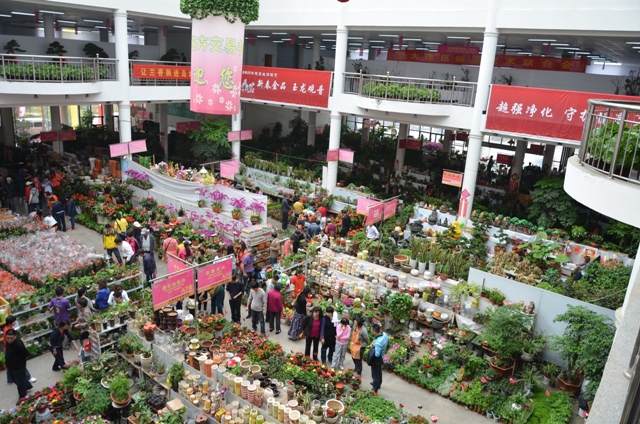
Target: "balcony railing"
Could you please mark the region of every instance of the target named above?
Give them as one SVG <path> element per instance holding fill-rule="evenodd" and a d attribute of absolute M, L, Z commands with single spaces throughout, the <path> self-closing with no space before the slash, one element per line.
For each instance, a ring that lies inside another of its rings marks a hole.
<path fill-rule="evenodd" d="M 129 69 L 130 85 L 135 86 L 189 86 L 190 84 L 190 62 L 155 61 L 134 60 L 136 61 L 130 61 Z M 186 80 L 163 78 L 157 73 L 158 78 L 148 78 L 151 76 L 148 72 L 145 78 L 134 78 L 134 64 L 145 66 L 149 66 L 149 71 L 153 64 L 161 68 L 156 68 L 156 70 L 162 69 L 165 76 L 166 67 L 170 67 L 170 70 L 175 71 L 179 71 L 178 75 L 182 75 L 182 71 L 185 70 L 189 79 Z"/>
<path fill-rule="evenodd" d="M 611 178 L 616 178 L 640 185 L 640 103 L 590 100 L 583 132 L 580 153 L 580 163 L 589 166 Z"/>
<path fill-rule="evenodd" d="M 345 73 L 344 94 L 355 94 L 365 97 L 378 99 L 428 104 L 452 104 L 471 107 L 474 105 L 477 83 L 430 79 L 424 79 L 353 73 Z"/>
<path fill-rule="evenodd" d="M 14 82 L 28 82 L 86 83 L 104 81 L 117 81 L 117 59 L 66 57 L 18 55 L 2 54 L 0 58 L 0 78 L 5 81 Z"/>

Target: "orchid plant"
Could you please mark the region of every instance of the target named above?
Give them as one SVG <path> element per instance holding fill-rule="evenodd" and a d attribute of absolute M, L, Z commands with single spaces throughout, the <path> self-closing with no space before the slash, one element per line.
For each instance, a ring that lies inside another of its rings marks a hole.
<path fill-rule="evenodd" d="M 246 199 L 241 197 L 239 198 L 232 198 L 229 203 L 233 209 L 231 211 L 233 215 L 241 215 L 244 209 L 245 211 L 246 207 Z"/>
<path fill-rule="evenodd" d="M 212 201 L 212 207 L 218 209 L 222 209 L 223 204 L 222 202 L 230 197 L 225 194 L 219 190 L 213 190 L 215 191 L 208 192 L 206 196 L 206 197 Z"/>
<path fill-rule="evenodd" d="M 443 145 L 441 143 L 437 142 L 429 142 L 425 144 L 425 149 L 430 152 L 439 151 L 443 149 Z"/>
<path fill-rule="evenodd" d="M 251 216 L 254 217 L 260 217 L 260 214 L 266 210 L 265 206 L 259 201 L 258 200 L 254 200 L 246 209 L 251 212 Z"/>

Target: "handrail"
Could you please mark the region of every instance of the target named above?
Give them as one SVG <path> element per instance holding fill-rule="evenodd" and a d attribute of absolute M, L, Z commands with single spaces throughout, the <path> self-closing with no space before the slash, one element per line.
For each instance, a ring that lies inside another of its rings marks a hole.
<path fill-rule="evenodd" d="M 37 55 L 0 54 L 0 78 L 5 81 L 12 82 L 39 82 L 78 83 L 106 81 L 117 81 L 117 59 L 57 56 Z"/>
<path fill-rule="evenodd" d="M 188 68 L 190 76 L 190 62 L 159 61 L 145 60 L 129 60 L 129 84 L 132 86 L 190 86 L 190 80 L 159 79 L 147 78 L 134 78 L 133 65 L 135 64 L 158 65 L 184 68 Z"/>
<path fill-rule="evenodd" d="M 346 72 L 344 75 L 345 81 L 343 93 L 348 94 L 356 94 L 363 97 L 418 103 L 443 104 L 452 104 L 470 107 L 474 105 L 477 88 L 477 83 L 463 81 L 391 76 L 387 75 L 374 75 Z"/>
<path fill-rule="evenodd" d="M 623 180 L 630 183 L 640 184 L 640 133 L 630 130 L 639 125 L 640 113 L 640 103 L 612 101 L 589 100 L 589 106 L 585 117 L 579 159 L 581 165 L 585 165 L 611 178 Z"/>

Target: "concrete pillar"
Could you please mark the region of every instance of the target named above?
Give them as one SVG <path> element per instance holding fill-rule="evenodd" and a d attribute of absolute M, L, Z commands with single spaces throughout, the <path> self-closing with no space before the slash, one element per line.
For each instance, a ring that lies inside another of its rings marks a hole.
<path fill-rule="evenodd" d="M 361 140 L 361 146 L 363 147 L 368 144 L 369 140 L 370 132 L 370 125 L 371 121 L 364 117 L 363 126 Z M 366 127 L 365 123 L 367 123 Z"/>
<path fill-rule="evenodd" d="M 452 143 L 451 139 L 453 135 L 453 131 L 449 130 L 445 130 L 443 137 L 442 143 L 443 147 L 443 152 L 449 154 L 451 151 L 452 147 Z"/>
<path fill-rule="evenodd" d="M 336 31 L 336 47 L 334 67 L 333 95 L 334 97 L 343 95 L 344 79 L 343 75 L 346 70 L 346 62 L 348 50 L 348 30 L 344 24 L 344 17 L 346 13 L 344 10 L 347 4 L 343 4 L 338 8 L 340 9 L 339 14 L 338 25 Z"/>
<path fill-rule="evenodd" d="M 242 127 L 241 123 L 242 119 L 242 110 L 240 113 L 233 115 L 231 119 L 232 123 L 232 131 L 241 131 Z M 241 141 L 231 142 L 232 152 L 232 159 L 240 159 L 241 151 Z"/>
<path fill-rule="evenodd" d="M 164 161 L 168 163 L 168 104 L 164 103 L 158 105 L 158 112 L 159 132 L 160 142 L 164 151 Z"/>
<path fill-rule="evenodd" d="M 129 96 L 129 70 L 128 47 L 127 24 L 127 12 L 119 8 L 114 14 L 115 36 L 115 47 L 116 59 L 118 59 L 117 66 L 122 100 L 119 104 L 119 128 L 120 142 L 129 142 L 132 140 L 131 129 L 131 112 Z"/>
<path fill-rule="evenodd" d="M 306 45 L 304 44 L 298 44 L 297 49 L 297 68 L 300 69 L 305 69 L 305 61 Z"/>
<path fill-rule="evenodd" d="M 517 175 L 517 179 L 516 181 L 519 188 L 520 181 L 522 177 L 522 174 L 524 162 L 524 157 L 528 146 L 528 142 L 523 140 L 517 140 L 515 154 L 510 176 L 510 182 L 514 182 L 514 176 Z"/>
<path fill-rule="evenodd" d="M 315 146 L 316 128 L 316 117 L 317 113 L 312 111 L 309 112 L 308 120 L 308 124 L 307 145 L 310 146 Z"/>
<path fill-rule="evenodd" d="M 340 148 L 340 140 L 342 120 L 340 112 L 332 111 L 330 121 L 330 129 L 329 150 L 335 150 Z M 323 186 L 330 194 L 335 187 L 336 187 L 338 170 L 338 161 L 332 161 L 327 164 L 328 171 L 326 181 L 323 181 Z"/>
<path fill-rule="evenodd" d="M 15 147 L 15 133 L 13 117 L 12 108 L 10 107 L 6 107 L 4 108 L 0 108 L 0 119 L 2 126 L 2 132 L 3 144 L 8 147 Z"/>
<path fill-rule="evenodd" d="M 312 57 L 311 68 L 315 70 L 315 65 L 317 61 L 319 61 L 320 56 L 321 38 L 322 37 L 315 37 L 313 38 L 312 51 Z"/>
<path fill-rule="evenodd" d="M 51 131 L 61 131 L 61 125 L 60 106 L 51 106 L 50 109 L 51 124 L 52 126 Z M 64 151 L 63 146 L 63 141 L 57 141 L 53 143 L 53 151 L 62 155 Z"/>
<path fill-rule="evenodd" d="M 556 146 L 552 144 L 546 144 L 543 158 L 542 167 L 544 169 L 546 164 L 548 169 L 546 173 L 549 174 L 552 169 L 553 165 L 553 161 L 555 153 L 555 150 Z"/>
<path fill-rule="evenodd" d="M 473 205 L 479 162 L 481 155 L 483 135 L 481 131 L 484 112 L 488 101 L 489 89 L 491 82 L 499 33 L 496 27 L 496 18 L 499 0 L 489 0 L 488 4 L 487 19 L 483 42 L 483 46 L 478 79 L 478 89 L 475 101 L 472 119 L 462 190 L 467 192 L 469 196 L 466 200 L 460 202 L 459 220 L 464 223 L 470 217 Z"/>
<path fill-rule="evenodd" d="M 114 131 L 115 125 L 114 127 L 113 110 L 113 105 L 111 104 L 104 104 L 103 106 L 104 120 L 104 124 L 109 131 Z"/>
<path fill-rule="evenodd" d="M 164 34 L 164 30 L 163 27 L 159 27 L 157 31 L 158 37 L 158 59 L 159 59 L 164 55 L 167 53 L 167 38 Z"/>
<path fill-rule="evenodd" d="M 409 125 L 401 123 L 399 126 L 398 138 L 398 142 L 396 152 L 396 157 L 397 167 L 396 176 L 400 176 L 404 164 L 406 149 L 404 148 L 400 148 L 400 140 L 408 138 Z"/>
<path fill-rule="evenodd" d="M 69 114 L 69 106 L 67 105 L 62 105 L 64 106 L 60 106 L 60 121 L 62 125 L 72 126 L 71 125 Z"/>
<path fill-rule="evenodd" d="M 100 42 L 109 42 L 109 39 L 110 29 L 99 29 L 99 32 Z"/>
<path fill-rule="evenodd" d="M 50 14 L 44 14 L 43 18 L 44 28 L 44 37 L 48 40 L 52 39 L 51 40 L 55 38 L 54 16 Z"/>
<path fill-rule="evenodd" d="M 571 147 L 563 147 L 560 163 L 559 167 L 558 172 L 562 172 L 566 168 L 567 164 L 569 158 L 575 154 L 575 148 Z"/>
<path fill-rule="evenodd" d="M 640 260 L 635 260 L 632 270 L 631 278 L 630 278 L 628 287 L 622 307 L 616 310 L 616 326 L 619 327 L 624 315 L 626 309 L 630 300 L 631 295 L 632 291 L 632 285 L 636 283 L 640 269 Z"/>

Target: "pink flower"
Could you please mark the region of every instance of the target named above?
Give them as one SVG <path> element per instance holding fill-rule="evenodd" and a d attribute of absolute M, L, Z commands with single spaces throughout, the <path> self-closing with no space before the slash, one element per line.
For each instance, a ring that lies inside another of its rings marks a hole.
<path fill-rule="evenodd" d="M 516 382 L 516 380 L 512 378 L 509 379 L 510 384 L 515 384 Z"/>
<path fill-rule="evenodd" d="M 482 377 L 481 380 L 482 383 L 486 383 L 487 381 L 485 377 Z M 548 391 L 547 392 L 548 394 Z"/>
<path fill-rule="evenodd" d="M 550 396 L 550 393 L 547 389 L 545 393 L 547 397 Z"/>

